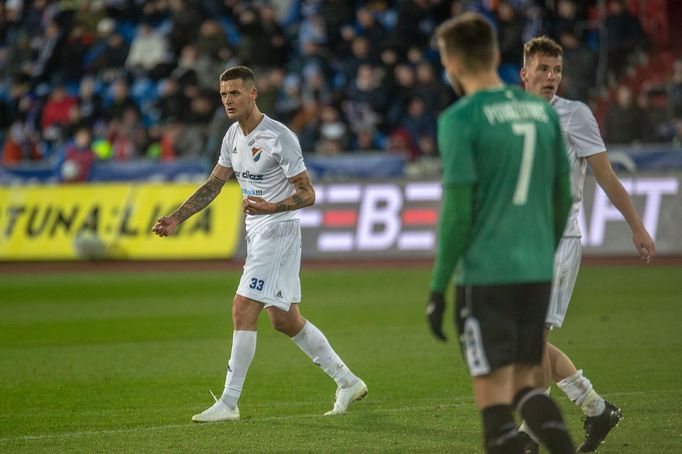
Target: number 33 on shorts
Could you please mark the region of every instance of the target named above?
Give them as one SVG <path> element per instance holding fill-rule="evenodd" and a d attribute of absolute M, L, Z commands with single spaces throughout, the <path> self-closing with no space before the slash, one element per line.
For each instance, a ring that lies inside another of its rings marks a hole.
<path fill-rule="evenodd" d="M 256 278 L 252 278 L 251 281 L 251 285 L 250 283 L 249 288 L 254 289 L 260 291 L 262 290 L 264 285 L 264 281 Z"/>

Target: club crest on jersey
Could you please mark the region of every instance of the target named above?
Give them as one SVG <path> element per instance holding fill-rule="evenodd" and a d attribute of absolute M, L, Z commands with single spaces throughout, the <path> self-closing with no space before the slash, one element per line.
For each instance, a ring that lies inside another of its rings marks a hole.
<path fill-rule="evenodd" d="M 257 162 L 260 160 L 262 153 L 262 148 L 260 147 L 253 147 L 251 151 L 252 151 L 252 157 L 255 162 Z"/>

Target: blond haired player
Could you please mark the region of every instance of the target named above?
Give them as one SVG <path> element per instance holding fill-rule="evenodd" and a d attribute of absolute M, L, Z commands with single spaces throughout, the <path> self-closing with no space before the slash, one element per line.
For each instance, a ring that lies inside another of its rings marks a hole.
<path fill-rule="evenodd" d="M 581 102 L 568 100 L 556 95 L 562 76 L 562 48 L 549 37 L 537 37 L 524 44 L 524 65 L 521 71 L 521 77 L 527 91 L 542 97 L 548 101 L 558 113 L 571 167 L 573 202 L 568 222 L 555 256 L 555 272 L 549 309 L 547 314 L 545 340 L 551 329 L 562 327 L 580 266 L 581 254 L 580 231 L 578 220 L 586 168 L 588 164 L 596 180 L 614 206 L 621 212 L 631 229 L 633 243 L 643 261 L 648 263 L 655 254 L 654 242 L 644 227 L 628 195 L 611 167 L 596 121 L 588 106 Z M 576 404 L 580 406 L 586 416 L 584 440 L 577 452 L 590 452 L 596 450 L 612 428 L 616 426 L 622 417 L 620 409 L 604 399 L 594 391 L 591 383 L 563 352 L 550 343 L 546 343 L 545 355 L 539 383 L 544 389 L 550 385 L 550 378 Z M 526 439 L 527 453 L 537 452 L 537 445 Z"/>

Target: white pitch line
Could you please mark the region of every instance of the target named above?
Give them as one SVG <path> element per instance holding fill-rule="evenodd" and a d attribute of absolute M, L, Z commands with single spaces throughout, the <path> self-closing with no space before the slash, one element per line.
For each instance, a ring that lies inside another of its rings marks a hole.
<path fill-rule="evenodd" d="M 201 424 L 188 422 L 181 424 L 171 424 L 147 427 L 139 427 L 119 429 L 113 429 L 94 431 L 82 431 L 20 436 L 0 438 L 0 443 L 19 441 L 31 441 L 38 440 L 93 436 L 123 434 L 131 433 L 160 431 L 169 429 L 195 427 L 209 427 L 215 424 Z M 431 410 L 436 407 L 441 408 L 451 408 L 471 403 L 469 402 L 457 402 L 459 403 L 440 404 L 418 407 L 406 407 L 382 409 L 364 411 L 361 413 L 372 413 L 376 414 Z M 222 424 L 239 424 L 266 421 L 279 421 L 303 418 L 325 418 L 321 413 L 317 414 L 285 415 L 277 416 L 247 418 L 239 422 L 227 423 Z"/>

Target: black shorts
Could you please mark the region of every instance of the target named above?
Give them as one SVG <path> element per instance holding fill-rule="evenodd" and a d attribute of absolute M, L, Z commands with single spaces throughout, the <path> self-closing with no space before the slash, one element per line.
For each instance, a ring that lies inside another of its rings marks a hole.
<path fill-rule="evenodd" d="M 455 319 L 463 355 L 468 366 L 471 376 L 483 376 L 501 367 L 515 363 L 540 364 L 542 359 L 545 322 L 550 296 L 551 282 L 503 285 L 467 286 L 458 286 L 456 290 L 456 308 Z"/>

